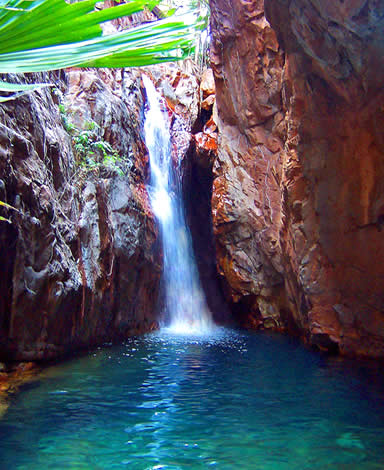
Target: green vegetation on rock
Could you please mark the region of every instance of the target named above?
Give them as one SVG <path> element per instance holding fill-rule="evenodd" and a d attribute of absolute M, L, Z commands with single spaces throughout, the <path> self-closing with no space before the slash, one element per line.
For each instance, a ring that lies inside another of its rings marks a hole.
<path fill-rule="evenodd" d="M 71 137 L 72 145 L 76 161 L 79 167 L 86 171 L 98 170 L 103 169 L 115 172 L 122 176 L 125 174 L 119 164 L 122 160 L 117 150 L 113 148 L 111 144 L 103 139 L 101 135 L 101 130 L 97 123 L 93 121 L 84 122 L 83 128 L 78 128 L 73 124 L 65 106 L 63 103 L 63 97 L 59 89 L 53 89 L 53 93 L 56 95 L 59 102 L 58 106 L 63 126 Z"/>

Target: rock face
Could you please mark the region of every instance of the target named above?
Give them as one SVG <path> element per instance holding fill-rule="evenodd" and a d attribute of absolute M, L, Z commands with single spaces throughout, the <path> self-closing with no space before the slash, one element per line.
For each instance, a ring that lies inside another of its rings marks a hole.
<path fill-rule="evenodd" d="M 265 8 L 273 29 L 266 19 L 263 0 L 211 0 L 213 37 L 212 64 L 215 73 L 219 134 L 219 154 L 214 165 L 213 216 L 219 269 L 226 282 L 226 292 L 240 318 L 247 326 L 294 330 L 309 342 L 321 348 L 353 355 L 384 356 L 384 308 L 382 290 L 384 271 L 384 241 L 382 227 L 384 218 L 383 137 L 384 118 L 383 67 L 383 3 L 375 1 L 355 1 L 265 0 Z"/>
<path fill-rule="evenodd" d="M 190 159 L 194 141 L 191 132 L 197 121 L 199 112 L 199 84 L 195 76 L 182 72 L 178 66 L 169 65 L 136 70 L 68 70 L 57 75 L 33 78 L 38 81 L 56 81 L 58 89 L 51 91 L 43 90 L 25 96 L 0 107 L 0 200 L 13 205 L 17 211 L 2 209 L 1 215 L 9 217 L 13 223 L 0 222 L 0 248 L 3 260 L 0 270 L 0 360 L 47 360 L 86 347 L 144 332 L 157 327 L 161 301 L 162 256 L 158 228 L 151 210 L 146 187 L 149 177 L 148 157 L 142 134 L 145 96 L 141 81 L 141 73 L 149 73 L 164 96 L 168 107 L 174 160 L 181 169 L 182 176 L 191 188 L 192 171 Z M 210 250 L 208 263 L 210 268 L 209 275 L 214 277 L 214 251 Z M 209 222 L 210 209 L 207 205 L 203 213 Z"/>
<path fill-rule="evenodd" d="M 64 77 L 69 83 L 64 115 L 60 116 L 55 94 L 45 90 L 28 95 L 2 106 L 0 110 L 0 146 L 2 156 L 0 166 L 1 189 L 0 200 L 13 204 L 20 212 L 8 211 L 12 224 L 1 223 L 0 228 L 2 263 L 1 267 L 0 350 L 2 359 L 31 360 L 52 358 L 76 349 L 151 329 L 156 326 L 155 306 L 161 270 L 160 252 L 157 247 L 157 228 L 151 213 L 144 184 L 146 152 L 141 138 L 141 118 L 143 101 L 138 74 L 105 71 L 86 73 L 73 70 Z M 63 129 L 62 119 L 73 122 L 81 130 L 89 120 L 95 122 L 103 139 L 111 144 L 122 160 L 111 165 L 98 162 L 92 167 L 73 154 L 70 135 Z"/>

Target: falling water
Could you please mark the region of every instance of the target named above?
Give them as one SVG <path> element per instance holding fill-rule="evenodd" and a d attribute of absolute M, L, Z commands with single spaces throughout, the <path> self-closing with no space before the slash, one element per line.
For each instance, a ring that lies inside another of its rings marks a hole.
<path fill-rule="evenodd" d="M 151 175 L 149 191 L 152 207 L 161 227 L 164 257 L 164 270 L 163 275 L 165 291 L 165 304 L 167 315 L 170 319 L 169 328 L 175 332 L 199 334 L 208 332 L 213 326 L 210 312 L 207 307 L 205 299 L 200 283 L 193 251 L 191 237 L 185 219 L 180 181 L 172 163 L 171 152 L 170 133 L 167 120 L 163 114 L 161 108 L 160 97 L 151 81 L 147 76 L 142 76 L 147 93 L 148 107 L 144 128 L 146 144 L 149 152 Z"/>

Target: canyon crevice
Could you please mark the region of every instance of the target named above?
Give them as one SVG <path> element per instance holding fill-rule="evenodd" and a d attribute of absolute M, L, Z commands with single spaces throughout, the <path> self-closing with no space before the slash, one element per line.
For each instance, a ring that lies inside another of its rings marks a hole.
<path fill-rule="evenodd" d="M 384 8 L 379 1 L 255 0 L 210 0 L 212 41 L 210 54 L 214 80 L 207 70 L 201 80 L 173 65 L 146 69 L 165 99 L 173 142 L 172 159 L 180 163 L 187 217 L 191 227 L 198 265 L 210 309 L 218 323 L 227 323 L 232 315 L 244 328 L 288 331 L 320 349 L 350 355 L 384 357 L 384 302 L 382 292 L 384 273 L 384 162 L 383 22 Z M 0 359 L 10 361 L 45 360 L 157 328 L 161 303 L 162 254 L 158 227 L 151 210 L 146 185 L 149 179 L 148 157 L 142 134 L 145 94 L 141 84 L 141 70 L 69 70 L 25 79 L 56 82 L 56 90 L 42 89 L 0 107 L 0 200 L 12 205 L 16 210 L 1 208 L 1 214 L 13 223 L 0 222 L 2 264 L 0 268 Z"/>
<path fill-rule="evenodd" d="M 374 1 L 346 2 L 289 1 L 265 0 L 266 20 L 263 0 L 242 1 L 211 0 L 212 49 L 211 58 L 216 83 L 217 121 L 219 132 L 218 156 L 215 161 L 212 205 L 218 267 L 226 286 L 226 295 L 244 325 L 253 328 L 267 328 L 293 331 L 318 348 L 350 355 L 384 356 L 384 309 L 382 291 L 384 271 L 382 222 L 383 216 L 383 63 L 383 6 Z"/>
<path fill-rule="evenodd" d="M 30 361 L 52 359 L 74 351 L 148 331 L 158 327 L 158 311 L 161 285 L 162 261 L 158 228 L 152 213 L 146 188 L 148 177 L 148 157 L 142 134 L 144 101 L 140 70 L 115 70 L 83 71 L 74 69 L 49 76 L 32 77 L 36 80 L 55 80 L 58 88 L 29 94 L 1 107 L 0 139 L 2 158 L 0 168 L 1 190 L 0 199 L 14 206 L 17 211 L 2 209 L 12 224 L 2 223 L 0 227 L 2 262 L 1 271 L 0 352 L 2 360 Z M 191 128 L 197 119 L 199 88 L 197 80 L 174 67 L 157 68 L 157 83 L 175 95 L 176 113 L 169 109 L 175 157 L 184 161 L 191 144 Z M 195 85 L 193 90 L 186 93 L 193 80 Z"/>

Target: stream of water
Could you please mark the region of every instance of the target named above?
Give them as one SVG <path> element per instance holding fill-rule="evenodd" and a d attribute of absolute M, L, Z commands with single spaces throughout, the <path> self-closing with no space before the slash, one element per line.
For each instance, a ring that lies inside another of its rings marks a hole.
<path fill-rule="evenodd" d="M 149 193 L 153 210 L 160 224 L 163 247 L 164 261 L 163 276 L 165 296 L 165 308 L 166 314 L 169 318 L 169 327 L 173 332 L 206 334 L 213 328 L 213 324 L 200 283 L 189 230 L 185 220 L 180 182 L 178 162 L 172 162 L 170 135 L 167 116 L 162 110 L 160 97 L 151 80 L 144 74 L 143 79 L 146 90 L 148 105 L 145 122 L 145 140 L 149 152 L 151 175 Z"/>
<path fill-rule="evenodd" d="M 382 470 L 384 466 L 384 382 L 382 369 L 375 363 L 328 358 L 307 350 L 295 340 L 279 335 L 253 334 L 217 329 L 213 335 L 185 337 L 164 331 L 127 341 L 123 346 L 100 349 L 88 355 L 46 370 L 41 380 L 29 384 L 14 400 L 6 415 L 0 421 L 0 470 L 107 470 L 114 469 L 147 470 L 213 469 L 229 470 Z"/>

